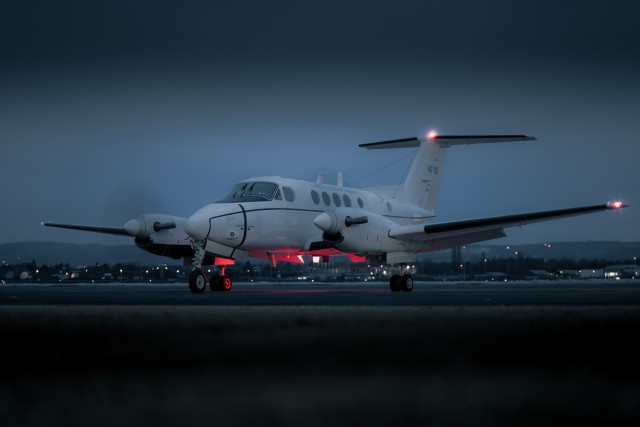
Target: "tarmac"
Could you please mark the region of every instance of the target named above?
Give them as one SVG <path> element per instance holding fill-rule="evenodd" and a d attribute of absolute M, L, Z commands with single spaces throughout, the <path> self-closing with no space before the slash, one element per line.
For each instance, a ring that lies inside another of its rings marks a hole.
<path fill-rule="evenodd" d="M 278 425 L 289 426 L 396 425 L 479 426 L 512 425 L 640 425 L 640 351 L 636 342 L 640 325 L 640 283 L 630 281 L 557 282 L 455 283 L 417 283 L 412 293 L 390 293 L 386 284 L 358 283 L 340 284 L 288 283 L 235 284 L 232 293 L 190 294 L 186 284 L 118 284 L 0 285 L 0 328 L 2 363 L 0 378 L 0 426 L 79 425 L 212 425 L 221 426 Z"/>

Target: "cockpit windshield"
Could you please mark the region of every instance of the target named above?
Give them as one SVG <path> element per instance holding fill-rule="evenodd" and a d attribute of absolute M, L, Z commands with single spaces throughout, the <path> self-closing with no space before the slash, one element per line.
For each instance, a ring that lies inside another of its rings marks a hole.
<path fill-rule="evenodd" d="M 237 184 L 236 184 L 230 194 L 220 201 L 224 203 L 243 202 L 268 201 L 272 200 L 278 186 L 274 183 L 266 182 L 242 182 Z"/>

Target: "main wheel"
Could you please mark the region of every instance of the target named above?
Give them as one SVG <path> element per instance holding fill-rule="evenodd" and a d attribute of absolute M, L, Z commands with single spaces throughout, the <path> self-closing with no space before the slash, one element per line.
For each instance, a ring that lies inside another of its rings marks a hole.
<path fill-rule="evenodd" d="M 228 275 L 224 275 L 220 277 L 219 284 L 220 290 L 228 292 L 231 291 L 232 287 L 232 280 Z"/>
<path fill-rule="evenodd" d="M 215 292 L 221 290 L 220 281 L 220 277 L 217 273 L 210 278 L 210 289 Z"/>
<path fill-rule="evenodd" d="M 393 274 L 390 280 L 390 287 L 391 291 L 395 292 L 399 292 L 401 289 L 401 276 L 396 274 Z"/>
<path fill-rule="evenodd" d="M 401 287 L 402 291 L 407 292 L 411 292 L 413 288 L 413 279 L 411 275 L 410 274 L 406 274 L 402 276 L 401 281 Z"/>
<path fill-rule="evenodd" d="M 201 293 L 205 290 L 207 282 L 205 274 L 200 269 L 196 269 L 189 275 L 189 287 L 191 292 L 196 294 Z"/>

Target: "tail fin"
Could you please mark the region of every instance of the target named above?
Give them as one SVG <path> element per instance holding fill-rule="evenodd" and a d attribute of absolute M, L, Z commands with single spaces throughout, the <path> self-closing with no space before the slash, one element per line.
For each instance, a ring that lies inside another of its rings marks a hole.
<path fill-rule="evenodd" d="M 401 201 L 423 208 L 434 213 L 446 151 L 450 146 L 467 144 L 537 140 L 534 136 L 518 135 L 438 135 L 430 133 L 427 138 L 418 137 L 364 144 L 359 146 L 370 149 L 406 148 L 419 147 L 406 179 L 396 197 Z"/>

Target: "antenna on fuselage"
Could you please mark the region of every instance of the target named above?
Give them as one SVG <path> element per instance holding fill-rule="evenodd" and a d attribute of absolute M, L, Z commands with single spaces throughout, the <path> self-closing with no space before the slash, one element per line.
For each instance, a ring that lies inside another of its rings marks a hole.
<path fill-rule="evenodd" d="M 344 186 L 343 172 L 338 172 L 337 175 L 337 186 L 342 187 Z"/>
<path fill-rule="evenodd" d="M 316 183 L 319 184 L 324 184 L 325 178 L 325 173 L 323 172 L 318 172 L 317 175 Z"/>

